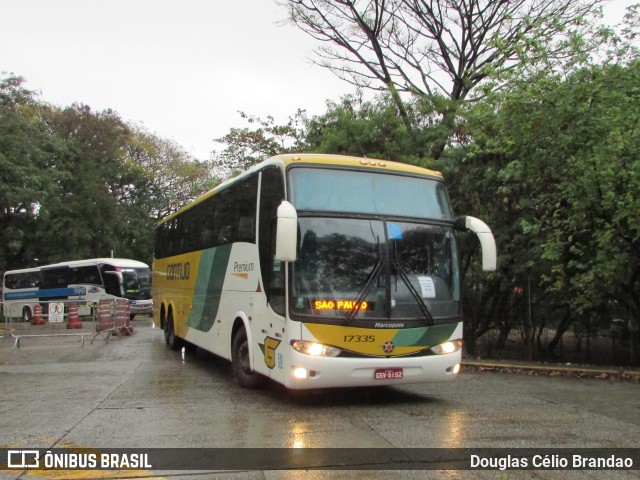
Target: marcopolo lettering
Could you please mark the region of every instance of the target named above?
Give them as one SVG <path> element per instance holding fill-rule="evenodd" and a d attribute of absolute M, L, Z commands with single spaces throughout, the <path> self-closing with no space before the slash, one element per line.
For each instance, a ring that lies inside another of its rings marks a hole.
<path fill-rule="evenodd" d="M 169 264 L 167 267 L 167 280 L 188 280 L 190 273 L 190 262 L 185 262 L 183 263 L 179 263 Z"/>
<path fill-rule="evenodd" d="M 405 328 L 405 324 L 400 322 L 377 322 L 374 324 L 374 328 Z"/>

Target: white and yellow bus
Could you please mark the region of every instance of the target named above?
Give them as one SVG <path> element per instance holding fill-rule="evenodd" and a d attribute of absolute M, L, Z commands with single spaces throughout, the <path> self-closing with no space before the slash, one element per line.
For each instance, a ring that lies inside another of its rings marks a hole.
<path fill-rule="evenodd" d="M 167 344 L 175 350 L 188 342 L 231 361 L 236 380 L 244 387 L 255 387 L 268 377 L 292 389 L 384 385 L 451 380 L 457 376 L 461 362 L 462 324 L 459 258 L 456 230 L 467 229 L 479 235 L 483 256 L 483 270 L 495 270 L 496 248 L 490 229 L 481 221 L 472 217 L 454 218 L 441 173 L 391 161 L 327 155 L 303 154 L 275 156 L 217 187 L 158 224 L 153 269 L 153 321 L 163 329 Z"/>

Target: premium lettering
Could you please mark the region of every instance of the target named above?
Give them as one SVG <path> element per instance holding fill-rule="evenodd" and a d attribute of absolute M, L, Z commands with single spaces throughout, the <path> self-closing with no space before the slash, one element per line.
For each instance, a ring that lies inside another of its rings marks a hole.
<path fill-rule="evenodd" d="M 246 262 L 242 263 L 234 262 L 234 264 L 233 269 L 234 273 L 243 273 L 250 272 L 254 271 L 254 263 L 252 262 Z"/>

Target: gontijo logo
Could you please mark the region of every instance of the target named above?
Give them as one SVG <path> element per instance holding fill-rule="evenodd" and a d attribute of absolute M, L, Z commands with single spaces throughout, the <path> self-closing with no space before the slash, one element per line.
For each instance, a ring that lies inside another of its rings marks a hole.
<path fill-rule="evenodd" d="M 185 262 L 183 263 L 175 263 L 167 265 L 167 280 L 188 280 L 190 276 L 190 262 Z"/>

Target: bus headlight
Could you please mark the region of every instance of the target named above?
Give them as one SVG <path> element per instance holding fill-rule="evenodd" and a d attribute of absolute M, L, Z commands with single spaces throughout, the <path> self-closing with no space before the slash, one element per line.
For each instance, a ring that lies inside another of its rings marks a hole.
<path fill-rule="evenodd" d="M 294 367 L 292 370 L 292 374 L 294 378 L 299 379 L 305 379 L 308 377 L 308 373 L 306 369 L 301 367 Z"/>
<path fill-rule="evenodd" d="M 338 348 L 314 342 L 298 340 L 292 340 L 291 343 L 292 348 L 301 353 L 312 356 L 321 356 L 334 357 L 338 356 L 342 351 Z"/>
<path fill-rule="evenodd" d="M 461 349 L 463 342 L 462 340 L 452 340 L 433 346 L 430 350 L 434 353 L 440 355 L 453 353 Z"/>

